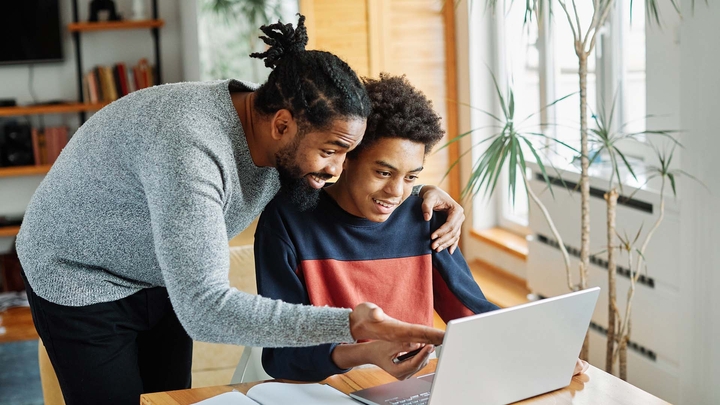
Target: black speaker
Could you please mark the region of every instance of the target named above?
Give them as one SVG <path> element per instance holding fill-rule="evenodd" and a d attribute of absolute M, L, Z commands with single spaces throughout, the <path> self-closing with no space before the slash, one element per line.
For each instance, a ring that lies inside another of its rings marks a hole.
<path fill-rule="evenodd" d="M 0 167 L 5 166 L 15 166 L 34 165 L 34 159 L 30 124 L 9 123 L 4 126 L 0 132 Z"/>

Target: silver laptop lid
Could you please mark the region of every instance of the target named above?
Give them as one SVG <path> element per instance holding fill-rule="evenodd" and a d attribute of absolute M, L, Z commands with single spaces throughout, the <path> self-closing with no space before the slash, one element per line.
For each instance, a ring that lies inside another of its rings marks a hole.
<path fill-rule="evenodd" d="M 567 386 L 570 381 L 600 290 L 596 287 L 514 307 L 454 320 L 448 323 L 442 351 L 432 386 L 430 405 L 457 404 L 506 404 Z"/>

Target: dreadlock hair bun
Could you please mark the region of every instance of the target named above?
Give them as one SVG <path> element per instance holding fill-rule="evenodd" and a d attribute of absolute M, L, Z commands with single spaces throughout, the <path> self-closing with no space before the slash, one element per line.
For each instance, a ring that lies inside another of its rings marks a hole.
<path fill-rule="evenodd" d="M 279 23 L 260 27 L 267 36 L 261 37 L 270 47 L 266 52 L 250 54 L 251 57 L 263 58 L 266 66 L 272 68 L 267 80 L 255 92 L 254 106 L 257 111 L 265 115 L 271 115 L 282 109 L 288 110 L 297 121 L 300 129 L 304 132 L 309 129 L 327 129 L 335 120 L 366 119 L 370 114 L 370 102 L 365 88 L 356 74 L 348 64 L 332 53 L 315 50 L 305 50 L 308 40 L 304 16 L 300 15 L 297 26 L 294 30 L 291 24 L 284 24 Z"/>
<path fill-rule="evenodd" d="M 259 36 L 270 47 L 266 52 L 258 53 L 251 53 L 250 57 L 264 59 L 264 63 L 266 67 L 273 69 L 277 66 L 279 62 L 284 56 L 304 51 L 308 41 L 307 29 L 304 24 L 305 20 L 305 16 L 299 14 L 299 19 L 296 28 L 293 28 L 291 23 L 283 24 L 279 21 L 276 23 L 260 27 L 260 30 L 267 36 Z"/>

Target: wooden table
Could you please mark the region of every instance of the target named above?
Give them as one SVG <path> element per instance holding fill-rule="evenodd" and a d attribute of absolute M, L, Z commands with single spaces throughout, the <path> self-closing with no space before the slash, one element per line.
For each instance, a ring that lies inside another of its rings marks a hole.
<path fill-rule="evenodd" d="M 574 377 L 568 387 L 515 403 L 525 405 L 561 405 L 565 404 L 582 405 L 598 404 L 609 405 L 667 405 L 668 403 L 597 368 L 591 366 L 585 374 Z M 263 382 L 254 382 L 232 385 L 207 387 L 184 390 L 146 394 L 141 396 L 141 405 L 185 405 L 194 403 L 235 389 L 245 394 L 253 386 Z M 345 393 L 386 383 L 396 381 L 393 377 L 376 367 L 357 368 L 345 374 L 333 376 L 323 381 Z M 437 360 L 431 360 L 430 364 L 418 373 L 418 375 L 434 372 Z"/>

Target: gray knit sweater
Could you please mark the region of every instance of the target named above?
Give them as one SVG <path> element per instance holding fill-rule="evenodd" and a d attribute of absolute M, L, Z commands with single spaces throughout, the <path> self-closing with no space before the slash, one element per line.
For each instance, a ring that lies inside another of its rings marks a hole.
<path fill-rule="evenodd" d="M 130 94 L 99 111 L 77 131 L 34 195 L 28 207 L 17 241 L 18 254 L 32 288 L 43 299 L 66 306 L 82 306 L 121 299 L 145 288 L 165 286 L 180 321 L 194 340 L 260 346 L 296 346 L 353 341 L 349 329 L 349 310 L 293 305 L 243 293 L 228 285 L 229 264 L 228 239 L 243 231 L 279 190 L 278 174 L 274 168 L 258 167 L 253 164 L 243 130 L 230 96 L 230 91 L 252 91 L 257 85 L 229 80 L 209 83 L 184 83 L 158 86 Z"/>

